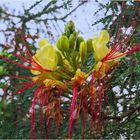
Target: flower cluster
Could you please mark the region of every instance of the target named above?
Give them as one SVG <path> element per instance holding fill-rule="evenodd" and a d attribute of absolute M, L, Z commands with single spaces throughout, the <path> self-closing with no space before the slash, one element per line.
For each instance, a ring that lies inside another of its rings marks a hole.
<path fill-rule="evenodd" d="M 101 131 L 102 127 L 102 105 L 105 100 L 107 95 L 106 90 L 108 88 L 107 84 L 109 77 L 113 71 L 119 64 L 121 59 L 130 54 L 140 49 L 140 46 L 135 47 L 129 46 L 129 49 L 126 47 L 134 29 L 132 25 L 132 31 L 130 31 L 130 35 L 123 34 L 120 41 L 116 40 L 111 43 L 109 34 L 107 30 L 102 30 L 98 36 L 97 35 L 92 38 L 90 38 L 86 41 L 78 32 L 76 32 L 74 23 L 71 20 L 66 26 L 64 32 L 59 38 L 54 46 L 50 44 L 48 40 L 44 38 L 38 42 L 38 49 L 33 56 L 27 50 L 31 57 L 25 58 L 15 53 L 10 56 L 4 55 L 0 55 L 0 59 L 1 58 L 9 62 L 24 68 L 29 69 L 32 75 L 31 79 L 32 83 L 27 83 L 26 86 L 16 91 L 16 93 L 21 92 L 35 85 L 38 86 L 34 92 L 34 96 L 32 101 L 31 110 L 31 136 L 35 136 L 35 105 L 37 104 L 41 106 L 41 118 L 45 118 L 48 126 L 51 118 L 53 119 L 58 127 L 62 124 L 65 117 L 66 112 L 69 116 L 69 126 L 68 131 L 70 139 L 72 136 L 72 128 L 75 120 L 77 120 L 81 115 L 82 119 L 83 129 L 85 128 L 85 122 L 84 113 L 86 116 L 90 115 L 91 121 L 95 129 L 97 125 L 97 131 Z M 19 64 L 18 62 L 11 59 L 13 55 L 17 58 L 26 63 Z M 63 107 L 64 103 L 68 103 L 67 110 Z M 0 73 L 3 73 L 3 67 L 0 68 Z M 23 77 L 29 80 L 29 77 Z M 26 65 L 28 61 L 29 65 Z M 84 133 L 84 130 L 81 131 Z"/>
<path fill-rule="evenodd" d="M 100 113 L 101 103 L 103 96 L 102 89 L 101 85 L 104 84 L 100 81 L 105 77 L 118 65 L 121 58 L 127 54 L 124 52 L 120 52 L 116 49 L 117 50 L 112 51 L 112 47 L 108 45 L 110 39 L 109 34 L 107 30 L 102 30 L 99 36 L 95 36 L 85 41 L 83 37 L 78 34 L 75 30 L 74 22 L 70 21 L 66 26 L 63 34 L 58 40 L 54 46 L 51 45 L 48 40 L 44 38 L 40 40 L 38 44 L 39 48 L 36 53 L 32 58 L 32 67 L 37 70 L 31 70 L 31 73 L 34 75 L 32 79 L 34 83 L 38 84 L 44 87 L 44 91 L 38 95 L 38 99 L 41 104 L 42 102 L 42 107 L 43 111 L 48 117 L 54 119 L 58 125 L 62 122 L 61 103 L 61 96 L 63 96 L 66 92 L 68 96 L 72 94 L 71 104 L 70 106 L 69 129 L 69 135 L 71 138 L 72 132 L 72 127 L 74 119 L 79 117 L 80 110 L 84 112 L 88 113 L 88 99 L 92 100 L 90 106 L 91 112 L 95 120 L 100 117 Z M 85 98 L 83 99 L 84 96 L 86 96 L 86 106 L 82 103 Z M 93 63 L 88 64 L 89 58 L 93 60 Z M 73 88 L 73 93 L 67 91 Z M 80 96 L 80 103 L 76 102 Z M 95 90 L 98 86 L 100 90 Z M 47 101 L 43 100 L 47 99 Z"/>

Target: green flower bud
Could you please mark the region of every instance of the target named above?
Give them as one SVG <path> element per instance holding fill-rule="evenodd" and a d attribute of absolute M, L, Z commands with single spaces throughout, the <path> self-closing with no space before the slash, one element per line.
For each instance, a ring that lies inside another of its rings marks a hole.
<path fill-rule="evenodd" d="M 90 37 L 87 41 L 87 51 L 88 53 L 93 52 L 93 48 L 92 41 L 93 41 Z"/>
<path fill-rule="evenodd" d="M 75 33 L 75 26 L 73 22 L 74 21 L 69 21 L 65 27 L 65 32 L 68 36 L 66 37 L 69 37 L 74 31 Z"/>
<path fill-rule="evenodd" d="M 77 38 L 76 43 L 76 49 L 78 52 L 79 48 L 79 47 L 82 41 L 83 43 L 84 39 L 84 38 L 80 36 L 80 37 Z"/>
<path fill-rule="evenodd" d="M 68 38 L 71 34 L 71 31 L 69 29 L 65 30 L 65 33 L 64 33 Z"/>
<path fill-rule="evenodd" d="M 67 36 L 62 35 L 58 40 L 56 44 L 57 48 L 62 51 L 68 51 L 69 49 L 69 41 L 67 37 Z"/>
<path fill-rule="evenodd" d="M 76 38 L 77 38 L 79 33 L 77 32 L 73 32 L 73 34 L 75 37 Z"/>
<path fill-rule="evenodd" d="M 87 45 L 84 41 L 80 43 L 80 48 L 79 49 L 80 55 L 82 62 L 84 62 L 86 58 L 87 54 Z"/>
<path fill-rule="evenodd" d="M 70 48 L 74 49 L 72 48 L 74 48 L 76 39 L 74 35 L 72 33 L 69 38 L 69 42 Z"/>
<path fill-rule="evenodd" d="M 58 60 L 58 65 L 62 65 L 63 60 L 61 55 L 59 51 L 56 51 L 57 56 Z"/>

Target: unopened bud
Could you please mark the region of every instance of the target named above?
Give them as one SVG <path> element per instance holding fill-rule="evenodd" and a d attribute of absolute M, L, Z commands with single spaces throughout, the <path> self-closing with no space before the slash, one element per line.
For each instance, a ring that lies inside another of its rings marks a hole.
<path fill-rule="evenodd" d="M 93 52 L 93 47 L 92 42 L 93 40 L 91 38 L 87 40 L 87 52 Z"/>
<path fill-rule="evenodd" d="M 80 43 L 80 48 L 79 49 L 80 55 L 82 62 L 84 62 L 86 58 L 87 54 L 87 46 L 85 42 L 84 41 Z"/>
<path fill-rule="evenodd" d="M 74 31 L 75 33 L 75 26 L 73 22 L 74 21 L 69 21 L 65 27 L 65 33 L 67 36 L 68 38 Z"/>
<path fill-rule="evenodd" d="M 80 36 L 80 37 L 77 38 L 76 43 L 76 49 L 78 52 L 81 42 L 85 41 L 84 40 L 84 38 Z"/>
<path fill-rule="evenodd" d="M 58 60 L 58 65 L 62 65 L 63 59 L 62 61 L 62 57 L 59 51 L 56 51 L 57 56 Z"/>
<path fill-rule="evenodd" d="M 74 48 L 76 39 L 74 35 L 72 33 L 69 38 L 69 42 L 70 48 L 74 49 L 72 48 Z"/>
<path fill-rule="evenodd" d="M 69 41 L 67 37 L 68 36 L 62 35 L 58 40 L 56 45 L 59 50 L 64 51 L 68 51 L 69 49 Z"/>

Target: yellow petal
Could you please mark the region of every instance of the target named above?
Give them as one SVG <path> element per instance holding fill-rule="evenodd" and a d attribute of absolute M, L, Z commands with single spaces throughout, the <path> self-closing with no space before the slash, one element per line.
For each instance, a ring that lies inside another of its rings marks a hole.
<path fill-rule="evenodd" d="M 34 75 L 39 75 L 40 73 L 40 72 L 35 70 L 31 70 L 31 73 Z"/>
<path fill-rule="evenodd" d="M 40 48 L 49 44 L 50 44 L 48 40 L 44 38 L 42 38 L 38 43 L 38 44 Z"/>
<path fill-rule="evenodd" d="M 109 40 L 109 35 L 107 31 L 105 30 L 103 30 L 100 34 L 99 38 L 98 36 L 94 36 L 93 39 L 92 46 L 93 44 L 94 53 L 94 57 L 96 61 L 99 61 L 103 58 L 108 54 L 110 50 L 106 45 L 106 44 Z"/>
<path fill-rule="evenodd" d="M 49 79 L 45 79 L 44 82 L 45 86 L 48 88 L 52 88 L 59 87 L 63 89 L 65 88 L 65 84 L 63 82 L 56 80 Z"/>
<path fill-rule="evenodd" d="M 106 46 L 102 44 L 96 43 L 96 45 L 94 47 L 94 57 L 96 61 L 99 61 L 103 58 L 109 53 L 110 49 Z"/>
<path fill-rule="evenodd" d="M 57 63 L 57 56 L 56 51 L 53 46 L 49 45 L 48 45 L 41 47 L 40 50 L 39 49 L 33 58 L 36 62 L 40 64 L 43 68 L 48 70 L 52 70 L 52 71 L 56 69 Z"/>
<path fill-rule="evenodd" d="M 109 34 L 107 30 L 102 30 L 100 33 L 99 39 L 100 38 L 99 40 L 101 40 L 99 41 L 105 44 L 109 42 L 110 38 Z"/>

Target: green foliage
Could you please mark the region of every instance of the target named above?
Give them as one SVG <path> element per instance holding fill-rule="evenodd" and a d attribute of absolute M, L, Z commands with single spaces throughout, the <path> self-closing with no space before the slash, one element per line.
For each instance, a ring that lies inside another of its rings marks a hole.
<path fill-rule="evenodd" d="M 107 94 L 108 101 L 105 106 L 102 106 L 102 110 L 105 111 L 108 116 L 105 120 L 102 134 L 96 137 L 98 138 L 109 139 L 118 139 L 122 137 L 129 139 L 140 139 L 140 119 L 139 115 L 140 97 L 139 95 L 140 91 L 140 51 L 137 51 L 136 53 L 123 59 L 120 65 L 116 68 L 114 72 L 110 78 L 110 82 L 107 86 L 109 87 Z M 35 87 L 30 88 L 23 92 L 18 94 L 11 95 L 11 93 L 15 93 L 17 89 L 20 89 L 28 81 L 22 78 L 20 80 L 15 78 L 11 78 L 5 75 L 9 74 L 14 76 L 15 75 L 19 76 L 19 70 L 22 75 L 26 75 L 28 77 L 32 76 L 29 70 L 26 70 L 18 66 L 5 61 L 0 58 L 0 73 L 1 79 L 0 84 L 0 88 L 5 89 L 4 95 L 1 95 L 0 108 L 0 139 L 14 139 L 18 138 L 22 139 L 29 138 L 30 128 L 30 121 L 31 117 L 28 112 L 30 108 L 33 94 Z M 45 14 L 59 11 L 62 7 L 68 9 L 71 5 L 71 1 L 63 1 L 63 4 L 59 6 L 57 4 L 57 0 L 53 0 L 48 3 L 41 11 L 35 14 L 31 12 L 32 9 L 42 2 L 42 0 L 40 0 L 27 9 L 25 9 L 25 15 L 23 16 L 20 15 L 16 17 L 19 18 L 22 23 L 22 27 L 25 34 L 29 32 L 29 30 L 26 25 L 30 20 L 34 20 L 37 24 L 42 21 L 46 23 L 49 19 L 42 20 L 40 17 Z M 106 8 L 105 17 L 92 24 L 104 23 L 104 27 L 108 29 L 112 35 L 113 38 L 118 30 L 119 22 L 120 20 L 119 9 L 122 3 L 122 2 L 113 1 L 105 5 L 100 4 L 100 8 L 95 14 L 102 10 Z M 63 139 L 68 138 L 67 131 L 68 133 L 68 116 L 65 116 L 62 126 L 61 124 L 58 132 L 57 127 L 53 121 L 51 121 L 51 126 L 48 131 L 49 138 Z M 124 11 L 128 14 L 123 13 L 127 17 L 123 21 L 123 27 L 127 27 L 129 19 L 132 14 L 134 10 L 134 6 L 138 5 L 138 8 L 140 8 L 137 2 L 129 2 L 132 4 L 126 6 Z M 87 61 L 84 62 L 82 69 L 82 71 L 91 71 L 94 63 L 93 53 L 87 53 Z M 39 131 L 40 124 L 39 115 L 40 108 L 36 110 L 36 118 L 37 138 L 41 138 L 45 138 L 46 128 L 45 124 L 43 126 L 42 137 L 40 135 L 40 129 Z M 73 129 L 73 138 L 81 139 L 82 129 L 82 123 L 81 118 L 76 124 Z M 136 29 L 133 34 L 129 42 L 132 46 L 135 43 L 139 43 L 140 35 L 140 23 L 138 22 Z M 88 119 L 84 119 L 88 122 L 88 124 L 85 129 L 85 138 L 93 138 L 92 130 L 91 129 L 91 125 Z M 65 35 L 70 38 L 78 37 L 73 28 L 70 31 L 66 29 Z M 15 24 L 9 18 L 11 25 L 7 30 L 16 33 L 16 28 Z M 6 57 L 10 57 L 11 60 L 17 60 L 17 58 L 6 51 L 2 51 Z M 9 15 L 0 7 L 0 15 L 4 18 Z M 35 40 L 32 41 L 34 42 L 29 44 L 34 53 L 36 51 Z M 112 20 L 112 14 L 108 15 L 107 14 L 110 9 L 113 12 L 115 17 L 112 24 L 110 24 Z M 70 47 L 74 45 L 81 44 L 72 38 Z M 68 103 L 66 102 L 63 106 L 63 110 L 66 111 L 68 110 Z M 118 87 L 120 91 L 113 91 L 114 87 Z M 55 16 L 52 20 L 59 20 Z M 69 36 L 72 31 L 74 37 Z M 73 58 L 78 54 L 73 54 Z M 24 62 L 18 60 L 20 64 Z M 137 16 L 138 12 L 134 15 Z M 63 17 L 59 19 L 63 20 Z M 7 82 L 9 86 L 7 88 Z M 44 120 L 43 124 L 46 123 Z M 23 57 L 25 55 L 21 54 Z M 20 42 L 21 44 L 24 42 Z"/>

